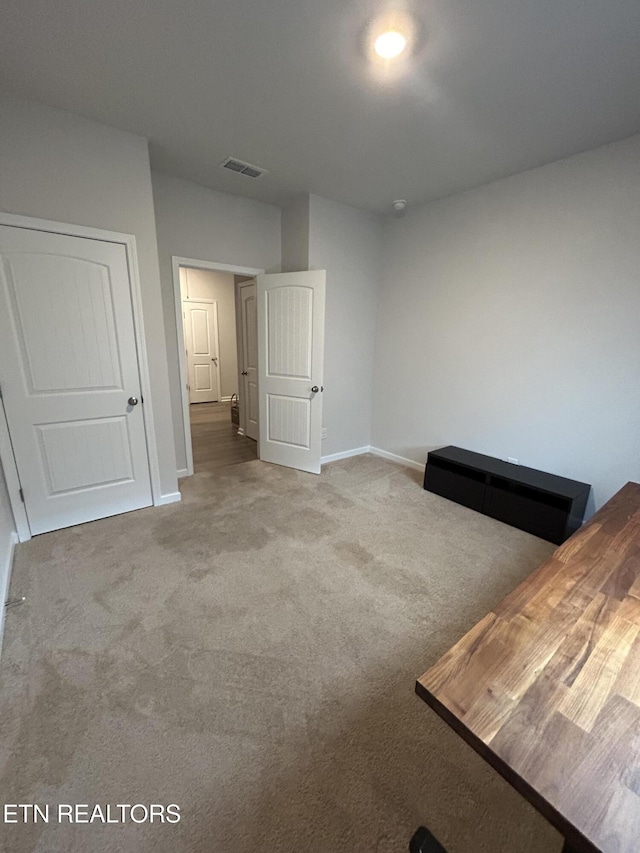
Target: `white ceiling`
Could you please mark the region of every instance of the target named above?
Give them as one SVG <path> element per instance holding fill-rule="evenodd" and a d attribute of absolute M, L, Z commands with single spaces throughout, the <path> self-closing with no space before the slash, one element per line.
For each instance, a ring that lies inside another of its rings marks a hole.
<path fill-rule="evenodd" d="M 215 188 L 280 204 L 297 192 L 308 191 L 368 209 L 389 213 L 392 199 L 405 196 L 412 204 L 437 198 L 640 132 L 640 1 L 630 0 L 404 0 L 417 28 L 413 52 L 396 73 L 385 78 L 380 64 L 372 63 L 366 48 L 366 29 L 393 7 L 384 0 L 44 0 L 3 0 L 0 30 L 0 79 L 7 90 L 149 137 L 153 168 Z M 222 171 L 218 164 L 229 154 L 270 170 L 268 175 L 256 180 Z"/>

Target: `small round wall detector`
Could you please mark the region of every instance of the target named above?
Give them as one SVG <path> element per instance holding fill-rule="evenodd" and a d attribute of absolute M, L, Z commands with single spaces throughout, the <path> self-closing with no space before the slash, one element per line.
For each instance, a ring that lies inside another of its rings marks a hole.
<path fill-rule="evenodd" d="M 392 205 L 395 212 L 400 213 L 406 209 L 407 205 L 407 201 L 404 199 L 397 199 L 393 201 Z"/>

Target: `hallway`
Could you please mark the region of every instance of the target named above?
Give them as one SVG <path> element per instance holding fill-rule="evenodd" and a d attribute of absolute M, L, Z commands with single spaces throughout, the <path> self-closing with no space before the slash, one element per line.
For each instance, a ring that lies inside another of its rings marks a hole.
<path fill-rule="evenodd" d="M 231 422 L 230 402 L 218 402 L 216 403 L 199 403 L 190 405 L 190 417 L 194 467 L 194 472 L 211 471 L 224 467 L 257 459 L 257 442 L 244 436 L 237 435 L 234 427 Z"/>

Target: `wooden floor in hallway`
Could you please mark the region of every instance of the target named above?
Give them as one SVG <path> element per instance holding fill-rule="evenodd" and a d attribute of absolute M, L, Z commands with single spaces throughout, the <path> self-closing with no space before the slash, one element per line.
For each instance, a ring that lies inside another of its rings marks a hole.
<path fill-rule="evenodd" d="M 194 473 L 212 470 L 257 459 L 257 442 L 244 436 L 239 436 L 231 422 L 231 405 L 228 401 L 218 403 L 199 403 L 190 405 L 190 416 L 194 469 Z"/>

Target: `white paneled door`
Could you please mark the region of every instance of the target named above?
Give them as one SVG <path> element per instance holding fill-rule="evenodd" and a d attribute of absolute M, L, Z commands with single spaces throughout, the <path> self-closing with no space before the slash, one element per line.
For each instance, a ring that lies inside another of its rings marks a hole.
<path fill-rule="evenodd" d="M 256 285 L 255 281 L 240 284 L 241 331 L 242 337 L 241 393 L 245 416 L 245 435 L 257 441 L 259 433 L 258 362 L 257 321 L 257 306 Z"/>
<path fill-rule="evenodd" d="M 217 302 L 183 300 L 183 311 L 190 403 L 216 402 L 220 400 L 218 333 Z"/>
<path fill-rule="evenodd" d="M 321 453 L 325 286 L 326 272 L 322 270 L 257 276 L 258 311 L 258 351 L 260 410 L 259 414 L 260 432 L 259 454 L 262 460 L 314 473 L 321 473 Z"/>
<path fill-rule="evenodd" d="M 0 225 L 0 382 L 11 439 L 32 535 L 151 505 L 152 499 L 126 248 L 122 244 Z"/>

